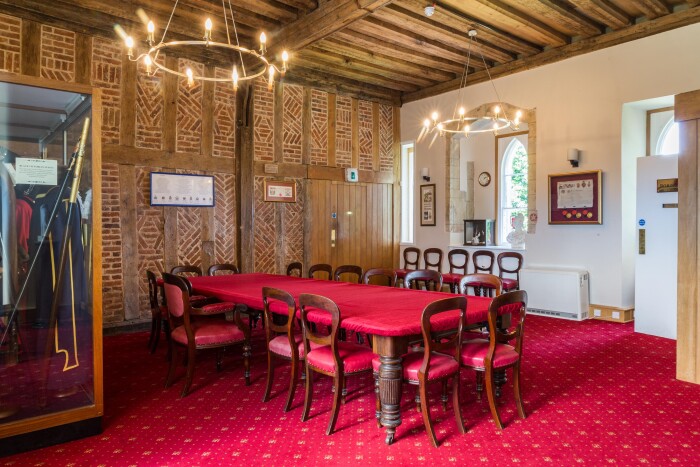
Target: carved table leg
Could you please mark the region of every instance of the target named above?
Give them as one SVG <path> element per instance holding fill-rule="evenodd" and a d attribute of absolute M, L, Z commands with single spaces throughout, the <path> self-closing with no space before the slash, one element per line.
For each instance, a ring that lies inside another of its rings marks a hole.
<path fill-rule="evenodd" d="M 379 386 L 382 412 L 380 421 L 382 426 L 386 427 L 386 437 L 385 442 L 389 445 L 393 443 L 396 429 L 401 423 L 400 403 L 401 399 L 402 373 L 401 357 L 387 356 L 380 356 L 379 381 Z"/>

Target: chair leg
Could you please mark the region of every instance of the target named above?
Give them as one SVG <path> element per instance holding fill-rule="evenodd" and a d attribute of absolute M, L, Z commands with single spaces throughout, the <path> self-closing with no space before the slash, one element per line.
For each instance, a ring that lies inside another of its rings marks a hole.
<path fill-rule="evenodd" d="M 453 378 L 453 407 L 458 428 L 461 434 L 465 434 L 466 432 L 461 412 L 460 393 L 460 376 L 459 371 Z"/>
<path fill-rule="evenodd" d="M 525 412 L 522 401 L 520 385 L 520 363 L 518 363 L 514 366 L 513 373 L 513 380 L 515 397 L 516 405 L 518 410 L 519 416 L 524 420 L 527 416 Z"/>
<path fill-rule="evenodd" d="M 156 319 L 152 317 L 150 336 L 149 334 L 148 347 L 151 353 L 153 353 L 154 349 L 153 343 L 155 339 L 156 325 Z"/>
<path fill-rule="evenodd" d="M 484 376 L 483 372 L 479 371 L 475 371 L 476 378 L 476 382 L 477 400 L 481 400 L 482 398 L 483 391 L 484 387 Z"/>
<path fill-rule="evenodd" d="M 222 367 L 223 359 L 223 355 L 225 351 L 224 347 L 217 349 L 216 358 L 216 368 L 217 372 L 220 372 Z"/>
<path fill-rule="evenodd" d="M 304 407 L 302 415 L 302 421 L 306 421 L 308 419 L 312 397 L 312 393 L 313 375 L 308 365 L 305 365 L 306 369 L 306 381 L 305 394 Z"/>
<path fill-rule="evenodd" d="M 166 361 L 170 361 L 172 357 L 172 348 L 170 344 L 171 342 L 170 327 L 169 323 L 166 319 L 162 324 L 166 340 L 168 351 L 167 350 Z"/>
<path fill-rule="evenodd" d="M 495 423 L 499 429 L 503 429 L 503 425 L 499 414 L 496 405 L 494 387 L 494 383 L 493 372 L 488 369 L 486 371 L 486 391 L 490 409 L 492 417 Z"/>
<path fill-rule="evenodd" d="M 166 379 L 165 387 L 167 388 L 171 386 L 173 381 L 177 364 L 177 360 L 175 356 L 175 348 L 174 350 L 175 345 L 172 339 L 169 343 L 168 353 L 171 357 L 170 362 L 168 373 Z"/>
<path fill-rule="evenodd" d="M 343 373 L 338 372 L 334 378 L 334 385 L 335 389 L 334 393 L 331 417 L 326 433 L 328 436 L 334 432 L 338 416 L 341 403 L 342 395 L 345 385 L 345 379 Z"/>
<path fill-rule="evenodd" d="M 150 352 L 153 354 L 156 350 L 159 342 L 160 337 L 162 322 L 162 318 L 158 317 L 159 318 L 155 319 L 153 323 L 155 327 L 153 336 L 153 340 Z"/>
<path fill-rule="evenodd" d="M 432 424 L 430 417 L 429 405 L 429 401 L 427 393 L 427 388 L 425 382 L 421 381 L 419 385 L 419 390 L 420 396 L 422 400 L 422 409 L 421 411 L 426 431 L 427 434 L 433 447 L 438 447 L 439 445 Z"/>
<path fill-rule="evenodd" d="M 298 369 L 299 365 L 297 361 L 292 360 L 291 367 L 290 384 L 288 396 L 286 404 L 284 410 L 286 412 L 290 410 L 292 405 L 298 380 Z"/>
<path fill-rule="evenodd" d="M 185 385 L 184 386 L 180 397 L 185 397 L 189 392 L 193 379 L 194 372 L 195 366 L 195 358 L 196 350 L 195 346 L 192 344 L 188 345 L 187 358 L 187 365 Z"/>
<path fill-rule="evenodd" d="M 447 410 L 447 399 L 448 401 L 447 392 L 447 379 L 444 379 L 442 385 L 442 392 L 441 399 L 443 408 L 443 412 Z"/>
<path fill-rule="evenodd" d="M 250 375 L 251 377 L 250 364 L 250 359 L 252 354 L 252 350 L 249 341 L 245 340 L 243 344 L 243 349 L 244 373 L 245 385 L 250 387 L 251 383 Z"/>
<path fill-rule="evenodd" d="M 421 401 L 420 386 L 419 386 L 417 387 L 416 388 L 416 394 L 415 392 L 414 400 L 416 404 L 416 409 L 420 414 L 421 410 Z"/>
<path fill-rule="evenodd" d="M 378 373 L 374 373 L 375 397 L 375 416 L 378 429 L 382 427 L 381 420 L 381 402 L 379 388 L 379 377 Z"/>
<path fill-rule="evenodd" d="M 274 377 L 274 369 L 272 353 L 268 349 L 267 361 L 268 359 L 268 368 L 266 386 L 265 392 L 263 398 L 263 402 L 266 402 L 270 400 L 270 395 L 272 386 L 272 382 Z"/>

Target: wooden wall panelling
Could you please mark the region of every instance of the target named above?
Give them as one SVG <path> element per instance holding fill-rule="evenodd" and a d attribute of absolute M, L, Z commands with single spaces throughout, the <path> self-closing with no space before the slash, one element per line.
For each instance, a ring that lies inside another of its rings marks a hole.
<path fill-rule="evenodd" d="M 275 249 L 277 253 L 274 257 L 276 260 L 275 273 L 283 273 L 285 270 L 285 247 L 286 237 L 288 230 L 285 221 L 285 203 L 274 203 L 275 239 L 276 244 Z"/>
<path fill-rule="evenodd" d="M 400 212 L 401 201 L 400 172 L 401 140 L 400 127 L 400 107 L 394 107 L 392 119 L 393 129 L 393 143 L 392 147 L 393 159 L 393 201 L 392 206 L 393 220 L 392 224 L 393 228 L 393 239 L 392 237 L 393 249 L 392 255 L 393 259 L 392 264 L 396 269 L 400 267 L 400 227 L 401 223 Z"/>
<path fill-rule="evenodd" d="M 41 24 L 28 20 L 22 20 L 21 43 L 22 51 L 20 60 L 21 64 L 21 74 L 38 77 L 40 74 L 41 48 Z"/>
<path fill-rule="evenodd" d="M 372 143 L 372 170 L 376 171 L 380 171 L 380 139 L 381 141 L 380 132 L 380 120 L 379 103 L 375 102 L 372 105 L 372 136 L 373 134 Z"/>
<path fill-rule="evenodd" d="M 302 153 L 301 163 L 307 165 L 311 163 L 312 131 L 313 131 L 312 124 L 312 113 L 311 109 L 312 91 L 310 88 L 303 88 L 303 94 L 302 113 L 301 120 L 302 130 L 301 149 Z"/>
<path fill-rule="evenodd" d="M 213 153 L 213 149 L 215 109 L 215 104 L 214 99 L 216 83 L 205 81 L 203 84 L 201 103 L 201 137 L 200 150 L 201 154 L 207 158 L 211 157 Z M 214 77 L 215 69 L 212 65 L 205 67 L 205 77 Z"/>
<path fill-rule="evenodd" d="M 284 122 L 284 83 L 277 83 L 274 85 L 273 104 L 273 160 L 276 162 L 283 162 L 284 142 L 284 134 L 283 130 Z"/>
<path fill-rule="evenodd" d="M 121 100 L 120 139 L 120 145 L 131 147 L 135 146 L 136 128 L 136 112 L 137 64 L 128 59 L 125 54 L 122 61 Z"/>
<path fill-rule="evenodd" d="M 240 87 L 236 97 L 236 114 L 238 122 L 237 127 L 238 135 L 236 139 L 240 143 L 236 148 L 236 159 L 238 178 L 238 210 L 239 227 L 237 235 L 238 256 L 239 266 L 243 272 L 254 272 L 254 239 L 253 235 L 255 210 L 254 193 L 254 172 L 253 168 L 254 154 L 254 104 L 253 106 L 255 87 L 250 85 Z"/>
<path fill-rule="evenodd" d="M 84 34 L 76 34 L 75 49 L 75 82 L 89 85 L 91 81 L 92 55 L 92 37 Z"/>
<path fill-rule="evenodd" d="M 216 250 L 216 239 L 215 212 L 215 208 L 211 207 L 205 208 L 188 208 L 201 210 L 201 267 L 204 274 L 211 265 L 217 263 Z M 227 195 L 219 191 L 216 194 L 217 198 L 223 198 Z"/>
<path fill-rule="evenodd" d="M 198 152 L 178 152 L 174 153 L 164 150 L 159 150 L 118 145 L 104 145 L 104 161 L 110 163 L 146 166 L 160 166 L 165 169 L 198 170 L 211 173 L 233 173 L 234 169 L 230 159 L 225 158 L 203 157 Z"/>
<path fill-rule="evenodd" d="M 678 197 L 679 204 L 678 247 L 677 346 L 676 377 L 681 380 L 700 384 L 700 293 L 698 272 L 700 268 L 700 232 L 697 213 L 700 207 L 700 192 L 697 187 L 700 176 L 700 165 L 697 161 L 700 157 L 700 90 L 675 96 L 675 119 L 680 122 L 680 151 L 678 161 L 679 184 Z"/>
<path fill-rule="evenodd" d="M 177 207 L 164 207 L 164 243 L 163 247 L 164 261 L 164 270 L 168 272 L 175 266 L 179 264 L 178 251 L 179 240 L 178 229 L 178 224 Z"/>
<path fill-rule="evenodd" d="M 137 210 L 137 188 L 135 167 L 131 165 L 119 165 L 120 205 L 121 249 L 122 257 L 122 269 L 125 273 L 123 277 L 123 303 L 125 320 L 131 320 L 140 318 L 139 301 L 139 276 L 133 272 L 139 271 L 138 262 L 138 242 L 136 214 Z"/>
<path fill-rule="evenodd" d="M 176 148 L 176 126 L 178 91 L 178 86 L 177 77 L 168 73 L 163 75 L 162 79 L 163 99 L 162 138 L 163 136 L 163 148 L 166 153 L 174 153 Z M 165 63 L 168 68 L 174 69 L 178 66 L 178 62 L 177 58 L 170 56 L 166 56 Z"/>
<path fill-rule="evenodd" d="M 328 93 L 328 97 L 327 101 L 328 111 L 327 138 L 328 149 L 327 164 L 330 167 L 336 167 L 336 120 L 337 116 L 336 109 L 336 95 L 332 93 Z"/>

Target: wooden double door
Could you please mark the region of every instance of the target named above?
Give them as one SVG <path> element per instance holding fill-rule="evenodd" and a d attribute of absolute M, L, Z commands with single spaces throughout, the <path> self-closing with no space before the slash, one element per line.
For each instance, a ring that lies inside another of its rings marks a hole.
<path fill-rule="evenodd" d="M 394 237 L 394 218 L 393 185 L 384 183 L 348 183 L 326 180 L 309 180 L 307 187 L 310 213 L 307 238 L 309 242 L 305 247 L 307 264 L 328 263 L 335 267 L 345 264 L 353 264 L 361 266 L 364 270 L 377 267 L 393 267 L 395 257 L 398 253 L 398 245 Z"/>

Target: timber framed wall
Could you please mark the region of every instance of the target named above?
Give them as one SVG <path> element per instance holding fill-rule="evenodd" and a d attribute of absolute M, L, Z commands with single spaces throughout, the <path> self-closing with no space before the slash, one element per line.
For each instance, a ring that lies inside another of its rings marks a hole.
<path fill-rule="evenodd" d="M 344 167 L 360 167 L 360 182 L 390 184 L 398 194 L 396 156 L 398 152 L 398 108 L 290 84 L 276 85 L 271 92 L 261 82 L 237 95 L 225 84 L 197 83 L 192 89 L 172 77 L 148 77 L 140 65 L 128 60 L 120 42 L 114 37 L 90 36 L 36 21 L 0 14 L 0 69 L 10 73 L 87 84 L 102 90 L 103 292 L 104 324 L 150 320 L 145 270 L 168 271 L 173 265 L 186 263 L 199 264 L 205 271 L 211 263 L 230 262 L 239 264 L 243 271 L 283 272 L 287 262 L 308 260 L 307 236 L 310 224 L 305 207 L 305 189 L 308 178 L 342 181 Z M 215 208 L 150 207 L 149 198 L 149 172 L 160 171 L 214 175 L 217 200 Z M 296 204 L 263 203 L 263 182 L 266 177 L 296 181 L 298 192 Z M 224 76 L 225 70 L 161 54 L 160 59 L 182 69 L 188 66 L 208 74 Z M 278 174 L 265 174 L 265 163 L 278 164 Z M 399 213 L 392 211 L 394 238 Z M 394 257 L 398 257 L 398 240 L 394 241 Z"/>

